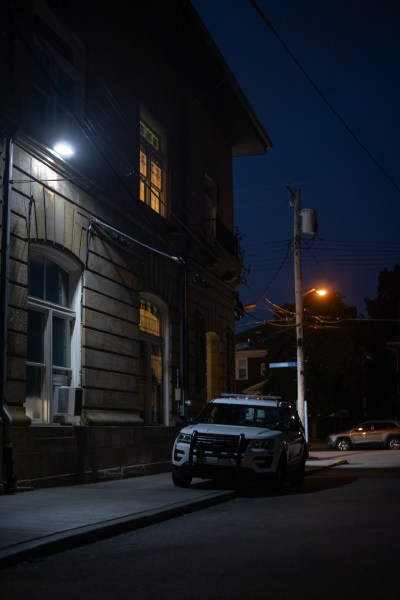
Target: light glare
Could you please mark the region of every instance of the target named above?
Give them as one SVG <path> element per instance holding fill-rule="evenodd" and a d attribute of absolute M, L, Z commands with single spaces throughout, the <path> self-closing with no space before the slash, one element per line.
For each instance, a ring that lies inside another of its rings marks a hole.
<path fill-rule="evenodd" d="M 71 145 L 65 142 L 57 142 L 59 143 L 55 144 L 53 148 L 56 153 L 60 156 L 64 158 L 68 158 L 74 155 L 74 150 Z"/>

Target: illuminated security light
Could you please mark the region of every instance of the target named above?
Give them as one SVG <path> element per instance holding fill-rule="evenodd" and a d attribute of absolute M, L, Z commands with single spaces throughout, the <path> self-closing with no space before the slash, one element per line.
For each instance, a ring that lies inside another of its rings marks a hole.
<path fill-rule="evenodd" d="M 303 292 L 303 296 L 307 296 L 308 294 L 315 293 L 320 296 L 324 296 L 327 295 L 328 291 L 325 289 L 321 289 L 313 288 Z"/>
<path fill-rule="evenodd" d="M 56 153 L 60 156 L 64 158 L 68 158 L 74 155 L 74 150 L 73 148 L 69 143 L 65 142 L 59 142 L 55 144 L 53 148 Z"/>

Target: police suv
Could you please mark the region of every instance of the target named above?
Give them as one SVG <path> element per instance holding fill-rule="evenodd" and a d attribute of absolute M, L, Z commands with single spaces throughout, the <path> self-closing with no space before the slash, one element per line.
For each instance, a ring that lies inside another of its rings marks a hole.
<path fill-rule="evenodd" d="M 281 484 L 287 480 L 293 485 L 301 486 L 303 482 L 307 452 L 307 446 L 302 423 L 293 405 L 275 396 L 236 394 L 224 394 L 211 401 L 194 421 L 182 429 L 175 440 L 172 456 L 172 476 L 174 484 L 179 487 L 189 487 L 193 477 L 208 479 L 233 479 L 239 481 L 263 481 Z"/>

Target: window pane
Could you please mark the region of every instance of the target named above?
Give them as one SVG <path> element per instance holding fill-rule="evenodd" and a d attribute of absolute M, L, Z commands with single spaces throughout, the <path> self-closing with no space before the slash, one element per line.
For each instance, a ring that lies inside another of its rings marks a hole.
<path fill-rule="evenodd" d="M 27 359 L 29 362 L 42 363 L 44 362 L 44 314 L 38 311 L 28 310 L 28 327 L 27 350 Z"/>
<path fill-rule="evenodd" d="M 157 150 L 161 149 L 160 148 L 160 139 L 155 133 L 145 122 L 141 120 L 140 123 L 140 134 Z"/>
<path fill-rule="evenodd" d="M 153 210 L 159 213 L 161 212 L 160 209 L 160 204 L 159 191 L 152 188 L 151 191 L 151 200 L 150 205 Z"/>
<path fill-rule="evenodd" d="M 26 414 L 33 419 L 42 419 L 42 401 L 41 397 L 42 389 L 42 371 L 41 367 L 27 366 L 27 379 L 26 383 L 27 387 L 26 400 Z"/>
<path fill-rule="evenodd" d="M 59 317 L 53 317 L 52 338 L 52 345 L 53 357 L 52 364 L 55 366 L 69 368 L 71 367 L 71 325 L 70 321 Z"/>
<path fill-rule="evenodd" d="M 142 202 L 146 202 L 147 180 L 147 159 L 146 150 L 141 146 L 140 153 L 140 188 L 139 197 Z"/>
<path fill-rule="evenodd" d="M 153 157 L 151 159 L 151 184 L 159 190 L 163 189 L 162 188 L 162 172 L 161 165 L 160 161 L 159 161 Z"/>
<path fill-rule="evenodd" d="M 34 296 L 38 298 L 43 298 L 44 296 L 43 286 L 44 280 L 44 262 L 43 257 L 34 257 L 34 256 L 30 258 L 29 265 L 29 280 L 28 291 L 29 295 Z"/>
<path fill-rule="evenodd" d="M 161 384 L 162 380 L 162 348 L 158 345 L 151 345 L 151 360 L 152 382 Z"/>
<path fill-rule="evenodd" d="M 149 300 L 141 299 L 140 314 L 140 324 L 139 322 L 140 331 L 148 333 L 157 336 L 161 336 L 161 324 L 159 312 L 158 308 L 153 304 Z"/>
<path fill-rule="evenodd" d="M 247 360 L 245 359 L 239 359 L 238 362 L 238 379 L 241 380 L 246 380 L 247 378 Z"/>
<path fill-rule="evenodd" d="M 140 180 L 140 190 L 139 197 L 142 202 L 145 202 L 146 196 L 146 186 L 144 181 L 142 180 Z"/>
<path fill-rule="evenodd" d="M 49 87 L 49 77 L 50 69 L 49 58 L 43 50 L 36 46 L 35 49 L 35 56 L 36 60 L 33 61 L 33 81 L 34 85 L 47 94 Z"/>
<path fill-rule="evenodd" d="M 37 46 L 41 47 L 46 46 L 51 47 L 50 51 L 54 54 L 54 51 L 68 61 L 71 65 L 75 64 L 73 62 L 74 56 L 72 47 L 67 43 L 55 32 L 53 28 L 49 27 L 46 22 L 36 15 L 35 18 L 35 28 L 39 38 Z M 36 54 L 36 47 L 35 52 Z"/>
<path fill-rule="evenodd" d="M 48 261 L 46 271 L 46 300 L 65 306 L 68 306 L 69 292 L 69 278 L 67 272 L 53 262 Z"/>
<path fill-rule="evenodd" d="M 56 75 L 57 79 L 57 84 L 58 88 L 57 91 L 60 95 L 63 104 L 65 105 L 72 111 L 74 107 L 75 93 L 75 83 L 73 79 L 62 69 L 58 67 Z"/>
<path fill-rule="evenodd" d="M 139 196 L 140 200 L 150 207 L 161 216 L 165 216 L 166 211 L 163 202 L 163 179 L 164 175 L 163 168 L 163 156 L 161 152 L 161 138 L 141 119 L 140 124 L 141 143 L 140 146 L 140 192 Z"/>
<path fill-rule="evenodd" d="M 145 149 L 142 146 L 140 149 L 140 173 L 143 177 L 147 177 L 147 158 Z"/>

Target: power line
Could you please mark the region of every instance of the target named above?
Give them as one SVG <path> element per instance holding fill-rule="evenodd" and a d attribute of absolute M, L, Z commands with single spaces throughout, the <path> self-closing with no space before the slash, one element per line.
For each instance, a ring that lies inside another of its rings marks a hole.
<path fill-rule="evenodd" d="M 262 20 L 272 32 L 297 66 L 311 85 L 322 100 L 351 136 L 355 142 L 359 145 L 383 174 L 396 190 L 400 192 L 400 185 L 396 182 L 355 133 L 323 93 L 314 81 L 309 75 L 283 39 L 274 27 L 271 22 L 260 8 L 255 0 L 250 0 L 252 4 Z"/>

